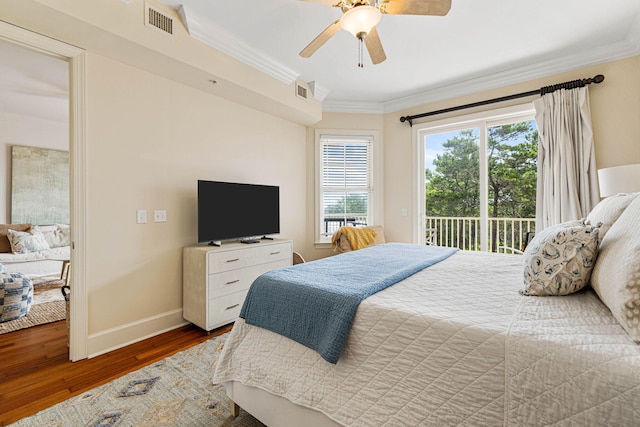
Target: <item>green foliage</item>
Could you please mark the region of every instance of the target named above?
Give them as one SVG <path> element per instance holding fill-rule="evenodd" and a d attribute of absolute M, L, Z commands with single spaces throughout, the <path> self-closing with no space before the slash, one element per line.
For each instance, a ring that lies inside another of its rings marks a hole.
<path fill-rule="evenodd" d="M 538 132 L 533 127 L 531 121 L 492 127 L 488 129 L 487 159 L 489 175 L 488 180 L 488 201 L 490 217 L 512 217 L 531 218 L 535 217 L 535 204 Z M 480 168 L 479 145 L 478 137 L 470 130 L 463 130 L 443 144 L 444 152 L 436 156 L 434 161 L 435 171 L 425 170 L 426 216 L 479 217 L 480 213 L 479 172 Z"/>
<path fill-rule="evenodd" d="M 324 212 L 325 215 L 367 215 L 367 197 L 365 194 L 357 193 L 348 193 L 340 198 L 335 202 L 325 207 Z"/>
<path fill-rule="evenodd" d="M 428 216 L 479 216 L 479 147 L 477 138 L 471 130 L 464 130 L 454 137 L 446 141 L 443 145 L 445 152 L 437 156 L 434 162 L 436 168 L 435 172 L 426 169 L 426 211 Z"/>

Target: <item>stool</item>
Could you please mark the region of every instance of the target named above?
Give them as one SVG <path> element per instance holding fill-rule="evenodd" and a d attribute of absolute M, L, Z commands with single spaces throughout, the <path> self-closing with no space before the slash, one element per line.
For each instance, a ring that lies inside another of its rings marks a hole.
<path fill-rule="evenodd" d="M 33 300 L 33 286 L 32 281 L 21 273 L 0 273 L 0 323 L 18 319 L 28 314 Z"/>

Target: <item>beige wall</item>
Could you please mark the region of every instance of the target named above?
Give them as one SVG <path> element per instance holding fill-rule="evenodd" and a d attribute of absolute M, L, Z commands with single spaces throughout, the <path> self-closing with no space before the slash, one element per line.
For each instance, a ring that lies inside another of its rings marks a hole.
<path fill-rule="evenodd" d="M 332 255 L 332 250 L 326 245 L 315 245 L 315 208 L 316 204 L 315 193 L 316 170 L 315 157 L 315 129 L 348 130 L 365 130 L 378 132 L 378 147 L 373 147 L 384 152 L 383 115 L 346 113 L 324 113 L 322 120 L 313 126 L 307 127 L 307 142 L 306 175 L 307 180 L 306 189 L 306 219 L 308 226 L 306 232 L 306 244 L 303 250 L 303 255 L 308 261 Z M 378 223 L 384 223 L 383 213 L 379 217 Z M 380 158 L 382 168 L 384 172 L 384 159 Z M 384 194 L 381 194 L 382 202 L 384 207 Z"/>
<path fill-rule="evenodd" d="M 544 86 L 580 78 L 592 77 L 599 73 L 605 75 L 605 81 L 598 85 L 591 85 L 589 90 L 596 151 L 597 168 L 633 163 L 640 163 L 640 56 L 626 59 L 581 69 L 498 89 L 387 114 L 384 117 L 385 161 L 385 236 L 392 241 L 412 242 L 412 226 L 417 210 L 417 206 L 412 199 L 412 130 L 408 123 L 399 122 L 401 116 L 417 114 L 532 90 Z M 523 103 L 528 99 L 521 99 L 464 111 L 457 114 L 463 114 Z M 413 206 L 408 217 L 401 216 L 401 208 Z M 456 112 L 430 118 L 432 121 L 454 116 Z M 423 123 L 429 120 L 423 119 L 414 123 Z"/>
<path fill-rule="evenodd" d="M 640 56 L 594 66 L 471 95 L 420 106 L 383 115 L 342 113 L 325 113 L 321 122 L 307 129 L 307 221 L 310 225 L 307 230 L 307 242 L 305 253 L 311 260 L 332 254 L 327 248 L 316 248 L 314 244 L 315 181 L 314 132 L 317 128 L 333 129 L 372 129 L 381 131 L 384 154 L 384 216 L 385 236 L 388 241 L 412 242 L 413 224 L 418 206 L 412 195 L 413 174 L 412 170 L 414 142 L 410 125 L 399 121 L 400 117 L 456 106 L 528 91 L 556 83 L 603 74 L 606 78 L 602 84 L 590 86 L 590 97 L 596 149 L 597 168 L 632 163 L 640 163 Z M 415 124 L 491 109 L 530 102 L 536 97 L 532 97 L 435 116 L 429 119 L 416 120 Z M 408 215 L 402 216 L 402 209 L 407 209 Z"/>
<path fill-rule="evenodd" d="M 306 240 L 305 165 L 305 127 L 248 108 L 96 54 L 87 54 L 88 134 L 88 216 L 87 281 L 89 300 L 89 354 L 102 351 L 102 347 L 123 344 L 112 341 L 118 330 L 154 317 L 182 310 L 182 247 L 197 242 L 196 180 L 203 179 L 279 185 L 281 189 L 281 236 L 294 240 L 294 249 Z M 167 223 L 153 223 L 152 216 L 154 209 L 167 209 Z M 136 209 L 147 209 L 149 218 L 148 224 L 136 224 Z"/>

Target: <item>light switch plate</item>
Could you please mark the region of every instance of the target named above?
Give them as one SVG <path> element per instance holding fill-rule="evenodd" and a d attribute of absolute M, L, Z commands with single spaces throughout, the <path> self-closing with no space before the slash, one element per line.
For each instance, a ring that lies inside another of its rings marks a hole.
<path fill-rule="evenodd" d="M 136 215 L 137 213 L 137 222 L 138 224 L 142 224 L 147 223 L 147 211 L 145 210 L 137 210 Z"/>
<path fill-rule="evenodd" d="M 155 210 L 154 213 L 154 222 L 166 222 L 167 220 L 167 214 L 166 210 Z"/>

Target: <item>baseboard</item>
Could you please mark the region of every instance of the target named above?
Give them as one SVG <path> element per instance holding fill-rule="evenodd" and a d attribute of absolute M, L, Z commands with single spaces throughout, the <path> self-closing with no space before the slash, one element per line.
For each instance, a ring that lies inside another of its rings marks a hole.
<path fill-rule="evenodd" d="M 182 317 L 182 308 L 116 327 L 94 334 L 90 334 L 88 338 L 88 357 L 90 358 L 124 347 L 182 326 L 188 324 Z"/>

